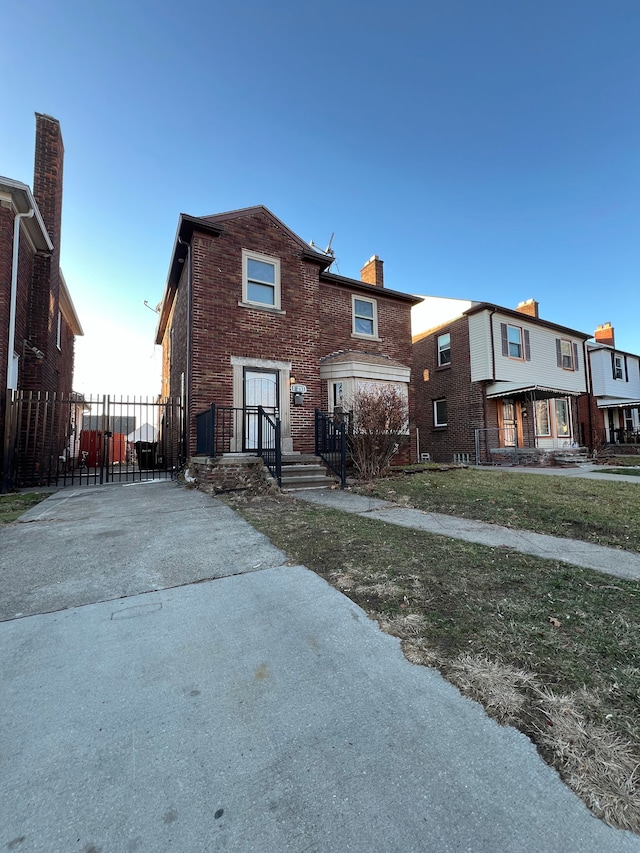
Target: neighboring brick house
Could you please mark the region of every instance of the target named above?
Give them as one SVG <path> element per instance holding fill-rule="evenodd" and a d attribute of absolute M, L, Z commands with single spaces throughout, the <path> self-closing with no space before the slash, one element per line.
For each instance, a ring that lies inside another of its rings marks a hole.
<path fill-rule="evenodd" d="M 585 424 L 580 420 L 577 401 L 587 390 L 585 351 L 586 334 L 539 319 L 537 302 L 528 299 L 513 310 L 486 303 L 428 297 L 414 309 L 413 334 L 416 415 L 420 453 L 429 453 L 433 461 L 473 461 L 479 456 L 478 462 L 499 461 L 505 457 L 533 462 L 553 451 L 565 451 L 584 443 Z M 435 317 L 438 323 L 436 327 L 427 328 Z"/>
<path fill-rule="evenodd" d="M 59 122 L 47 115 L 36 114 L 36 138 L 33 194 L 26 184 L 0 176 L 0 426 L 3 470 L 7 467 L 9 449 L 5 440 L 5 420 L 7 394 L 14 391 L 53 392 L 70 395 L 72 387 L 75 336 L 83 333 L 59 265 L 62 203 L 63 161 L 64 151 Z"/>
<path fill-rule="evenodd" d="M 187 456 L 194 454 L 196 443 L 195 416 L 213 404 L 241 409 L 259 404 L 278 413 L 282 427 L 282 448 L 285 453 L 309 453 L 314 451 L 314 409 L 329 411 L 340 404 L 348 408 L 349 398 L 361 383 L 395 383 L 407 396 L 411 408 L 411 308 L 419 299 L 384 288 L 382 260 L 374 256 L 363 268 L 360 281 L 327 272 L 333 257 L 313 249 L 262 205 L 207 217 L 180 216 L 155 342 L 163 345 L 163 396 L 182 395 L 186 403 Z M 255 439 L 245 418 L 242 430 L 236 426 L 225 450 L 229 452 L 252 451 Z M 305 393 L 296 393 L 296 386 L 305 386 Z"/>
<path fill-rule="evenodd" d="M 591 394 L 580 401 L 582 419 L 590 424 L 590 447 L 600 450 L 607 445 L 617 445 L 617 451 L 640 452 L 640 355 L 628 353 L 615 348 L 615 331 L 609 322 L 595 329 L 595 343 L 587 343 L 591 382 Z"/>

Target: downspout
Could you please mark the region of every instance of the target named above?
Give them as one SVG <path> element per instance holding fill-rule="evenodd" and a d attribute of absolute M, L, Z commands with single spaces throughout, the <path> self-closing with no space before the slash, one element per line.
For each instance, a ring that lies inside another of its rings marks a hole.
<path fill-rule="evenodd" d="M 189 242 L 185 241 L 178 234 L 178 243 L 186 248 L 187 254 L 186 258 L 187 274 L 187 343 L 184 397 L 184 407 L 185 411 L 184 420 L 184 447 L 183 451 L 184 461 L 186 464 L 190 442 L 191 417 L 190 412 L 190 387 L 191 365 L 192 331 L 192 260 L 191 247 Z"/>
<path fill-rule="evenodd" d="M 20 229 L 21 220 L 33 217 L 35 212 L 32 207 L 30 210 L 24 213 L 16 213 L 14 220 L 13 245 L 10 304 L 9 327 L 7 357 L 7 364 L 6 387 L 7 391 L 11 390 L 11 378 L 13 361 L 16 315 L 18 272 Z"/>
<path fill-rule="evenodd" d="M 492 309 L 489 314 L 490 330 L 491 352 L 492 381 L 495 381 L 495 348 L 493 330 L 493 318 L 496 309 Z M 483 390 L 483 409 L 484 429 L 487 430 L 489 429 L 487 425 L 488 421 L 486 389 L 488 384 L 485 380 Z M 488 452 L 488 432 L 485 432 L 485 448 Z M 487 451 L 487 463 L 490 463 L 490 457 Z M 477 459 L 475 464 L 479 464 L 479 460 Z"/>
<path fill-rule="evenodd" d="M 596 450 L 595 444 L 595 440 L 593 425 L 593 412 L 592 408 L 594 400 L 592 393 L 592 380 L 590 359 L 589 352 L 586 341 L 583 341 L 583 359 L 585 366 L 585 372 L 586 388 L 588 403 L 588 416 L 589 438 L 590 448 L 592 456 Z"/>
<path fill-rule="evenodd" d="M 27 219 L 34 216 L 35 211 L 32 206 L 29 211 L 22 213 L 17 213 L 14 218 L 13 247 L 10 304 L 7 358 L 6 385 L 2 458 L 2 481 L 0 485 L 0 492 L 4 494 L 8 492 L 11 485 L 9 474 L 9 467 L 11 455 L 10 438 L 10 407 L 11 383 L 14 354 L 15 327 L 16 323 L 19 248 L 20 228 L 22 219 Z"/>

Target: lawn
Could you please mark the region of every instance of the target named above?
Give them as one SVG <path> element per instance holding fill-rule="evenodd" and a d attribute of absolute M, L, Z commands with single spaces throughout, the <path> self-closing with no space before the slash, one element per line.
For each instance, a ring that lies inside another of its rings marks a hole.
<path fill-rule="evenodd" d="M 536 743 L 541 753 L 596 814 L 613 825 L 640 832 L 640 714 L 640 584 L 616 579 L 550 560 L 542 560 L 505 549 L 475 545 L 311 505 L 286 495 L 228 499 L 232 506 L 287 553 L 292 561 L 308 566 L 362 607 L 384 630 L 400 638 L 406 657 L 414 663 L 435 666 L 467 695 L 479 701 L 501 723 L 517 726 Z M 405 478 L 402 485 L 418 484 L 416 478 Z"/>
<path fill-rule="evenodd" d="M 551 476 L 490 470 L 432 467 L 417 473 L 399 473 L 356 490 L 381 498 L 410 505 L 423 510 L 454 515 L 536 532 L 567 537 L 634 551 L 640 551 L 640 484 L 604 481 L 573 477 Z"/>
<path fill-rule="evenodd" d="M 0 525 L 10 523 L 14 521 L 31 507 L 48 497 L 48 494 L 38 493 L 25 493 L 21 494 L 11 494 L 0 496 Z"/>

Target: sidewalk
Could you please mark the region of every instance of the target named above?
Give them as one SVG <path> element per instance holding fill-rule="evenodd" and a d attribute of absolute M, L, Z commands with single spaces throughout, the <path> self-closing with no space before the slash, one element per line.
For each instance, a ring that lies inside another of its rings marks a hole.
<path fill-rule="evenodd" d="M 493 547 L 506 547 L 538 557 L 557 560 L 627 579 L 640 579 L 640 554 L 624 550 L 601 546 L 573 539 L 551 536 L 448 515 L 399 506 L 387 501 L 355 494 L 347 490 L 310 490 L 297 492 L 293 495 L 298 499 L 404 527 L 411 528 Z"/>
<path fill-rule="evenodd" d="M 62 490 L 25 514 L 19 522 L 0 529 L 0 571 L 5 591 L 0 636 L 2 795 L 0 799 L 0 848 L 25 853 L 122 852 L 151 853 L 252 853 L 537 853 L 556 850 L 578 853 L 640 853 L 640 836 L 612 829 L 597 819 L 542 760 L 529 740 L 513 728 L 500 726 L 432 669 L 407 662 L 398 639 L 386 634 L 356 605 L 304 566 L 296 565 L 236 513 L 213 498 L 170 482 Z"/>

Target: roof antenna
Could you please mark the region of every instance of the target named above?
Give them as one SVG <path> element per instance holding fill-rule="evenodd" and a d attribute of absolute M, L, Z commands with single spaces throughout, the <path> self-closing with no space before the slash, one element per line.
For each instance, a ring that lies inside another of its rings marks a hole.
<path fill-rule="evenodd" d="M 160 312 L 160 306 L 156 307 L 155 309 L 151 306 L 149 304 L 147 300 L 144 300 L 143 303 L 147 308 L 155 313 L 159 314 Z"/>
<path fill-rule="evenodd" d="M 327 246 L 324 250 L 319 247 L 312 239 L 310 242 L 310 246 L 314 249 L 323 254 L 327 255 L 333 259 L 335 257 L 333 249 L 331 248 L 334 237 L 334 232 L 332 232 L 329 242 Z"/>

